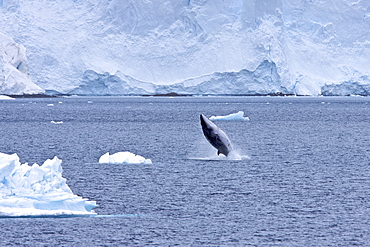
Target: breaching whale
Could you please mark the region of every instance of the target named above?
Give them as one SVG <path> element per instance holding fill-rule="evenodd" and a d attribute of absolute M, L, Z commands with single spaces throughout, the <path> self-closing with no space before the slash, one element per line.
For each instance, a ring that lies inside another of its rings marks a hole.
<path fill-rule="evenodd" d="M 233 149 L 230 141 L 226 134 L 218 127 L 212 122 L 202 114 L 200 116 L 200 120 L 203 132 L 204 135 L 211 145 L 217 149 L 217 154 L 223 153 L 226 157 Z"/>

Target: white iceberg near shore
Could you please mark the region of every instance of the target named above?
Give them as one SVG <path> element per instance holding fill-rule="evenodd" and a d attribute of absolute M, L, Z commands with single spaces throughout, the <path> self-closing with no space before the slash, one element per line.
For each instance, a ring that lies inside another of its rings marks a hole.
<path fill-rule="evenodd" d="M 21 165 L 17 154 L 8 155 L 0 152 L 0 217 L 43 217 L 78 216 L 84 216 L 97 215 L 92 209 L 97 206 L 95 201 L 90 201 L 74 194 L 66 183 L 66 179 L 62 177 L 62 161 L 56 157 L 46 160 L 40 167 L 37 163 L 30 166 L 26 163 Z"/>
<path fill-rule="evenodd" d="M 244 113 L 243 111 L 239 111 L 239 112 L 231 114 L 224 116 L 213 116 L 209 118 L 210 120 L 215 121 L 248 121 L 250 120 L 249 117 L 244 117 Z"/>
<path fill-rule="evenodd" d="M 123 152 L 118 152 L 111 155 L 108 152 L 100 157 L 99 159 L 99 163 L 114 164 L 152 164 L 152 163 L 151 159 L 146 159 L 140 155 L 136 155 L 127 151 Z"/>
<path fill-rule="evenodd" d="M 5 95 L 0 95 L 0 100 L 14 100 L 16 99 Z"/>

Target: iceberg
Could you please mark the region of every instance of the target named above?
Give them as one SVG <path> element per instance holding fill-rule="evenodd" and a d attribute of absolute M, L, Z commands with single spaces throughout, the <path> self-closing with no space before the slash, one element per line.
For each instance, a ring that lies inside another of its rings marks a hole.
<path fill-rule="evenodd" d="M 63 121 L 53 121 L 53 120 L 49 123 L 56 124 L 63 124 Z"/>
<path fill-rule="evenodd" d="M 28 72 L 28 62 L 26 56 L 26 50 L 24 46 L 15 43 L 13 39 L 1 33 L 0 34 L 0 94 L 16 95 L 23 94 L 37 94 L 44 93 L 44 90 L 32 82 Z"/>
<path fill-rule="evenodd" d="M 243 111 L 239 111 L 239 112 L 231 114 L 224 116 L 211 116 L 209 119 L 213 121 L 248 121 L 250 120 L 249 117 L 244 117 L 244 113 Z"/>
<path fill-rule="evenodd" d="M 143 157 L 139 155 L 134 154 L 127 151 L 123 152 L 118 152 L 111 155 L 108 152 L 100 157 L 99 159 L 99 163 L 114 164 L 152 164 L 152 163 L 151 159 L 146 159 Z"/>
<path fill-rule="evenodd" d="M 21 165 L 17 154 L 8 155 L 0 152 L 0 217 L 56 217 L 79 216 L 92 216 L 97 214 L 92 209 L 98 206 L 95 201 L 90 201 L 74 194 L 67 184 L 66 179 L 62 177 L 62 161 L 56 157 L 46 160 L 40 167 L 37 163 L 30 166 L 26 163 Z"/>
<path fill-rule="evenodd" d="M 366 80 L 356 81 L 348 81 L 336 84 L 325 85 L 322 89 L 322 95 L 327 96 L 348 96 L 353 95 L 362 96 L 366 96 L 370 95 L 370 81 L 368 77 L 364 77 L 362 78 Z"/>
<path fill-rule="evenodd" d="M 5 95 L 0 95 L 0 100 L 14 100 L 16 99 Z"/>

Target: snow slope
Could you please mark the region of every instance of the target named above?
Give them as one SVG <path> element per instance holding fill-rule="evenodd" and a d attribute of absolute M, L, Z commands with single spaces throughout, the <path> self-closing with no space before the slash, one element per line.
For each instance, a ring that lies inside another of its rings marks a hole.
<path fill-rule="evenodd" d="M 338 89 L 338 85 L 369 85 L 370 39 L 370 2 L 366 0 L 329 0 L 325 1 L 311 0 L 163 0 L 88 0 L 84 1 L 2 0 L 0 4 L 0 23 L 3 32 L 27 48 L 31 76 L 36 84 L 47 90 L 54 90 L 62 93 L 127 94 L 158 93 L 172 91 L 180 93 L 218 94 L 271 93 L 277 92 L 315 95 L 328 92 L 347 93 Z M 252 73 L 267 62 L 277 71 L 275 76 L 241 79 L 245 72 Z"/>

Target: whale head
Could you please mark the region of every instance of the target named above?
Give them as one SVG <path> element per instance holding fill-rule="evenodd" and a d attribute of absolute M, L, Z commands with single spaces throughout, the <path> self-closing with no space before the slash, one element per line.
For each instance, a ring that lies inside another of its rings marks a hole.
<path fill-rule="evenodd" d="M 217 149 L 217 154 L 224 154 L 226 157 L 233 149 L 231 143 L 229 139 L 225 133 L 217 126 L 202 114 L 200 116 L 200 120 L 204 136 L 205 136 L 208 141 L 213 147 Z"/>

